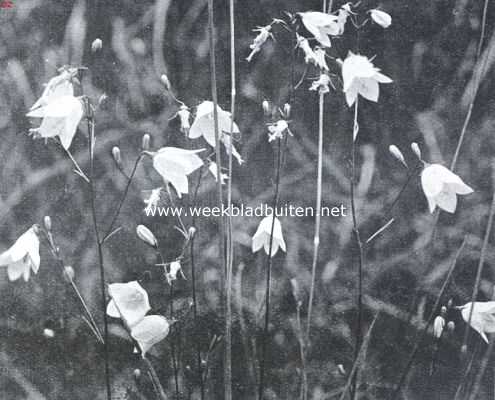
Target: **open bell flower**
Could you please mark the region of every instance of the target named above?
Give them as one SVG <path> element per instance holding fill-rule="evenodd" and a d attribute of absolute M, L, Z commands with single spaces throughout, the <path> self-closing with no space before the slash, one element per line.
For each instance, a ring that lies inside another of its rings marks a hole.
<path fill-rule="evenodd" d="M 301 17 L 302 22 L 307 30 L 311 33 L 320 44 L 326 47 L 331 47 L 329 35 L 335 36 L 340 34 L 341 29 L 338 20 L 337 16 L 321 12 L 302 12 L 297 14 Z"/>
<path fill-rule="evenodd" d="M 144 317 L 138 324 L 131 329 L 131 336 L 136 340 L 140 347 L 143 358 L 150 348 L 164 339 L 168 336 L 170 329 L 170 322 L 164 317 L 160 315 L 150 315 Z"/>
<path fill-rule="evenodd" d="M 377 102 L 379 97 L 379 83 L 392 83 L 391 79 L 380 72 L 367 57 L 350 53 L 344 61 L 342 66 L 343 82 L 343 90 L 345 93 L 346 100 L 349 107 L 353 105 L 359 95 L 373 102 Z"/>
<path fill-rule="evenodd" d="M 29 280 L 31 269 L 35 274 L 38 272 L 40 264 L 40 255 L 39 251 L 40 241 L 33 227 L 31 227 L 17 239 L 17 240 L 10 248 L 0 255 L 0 267 L 7 267 L 7 274 L 10 281 L 14 281 L 18 279 L 22 276 L 25 282 Z"/>
<path fill-rule="evenodd" d="M 421 173 L 421 182 L 423 190 L 428 202 L 430 212 L 433 213 L 437 206 L 442 209 L 450 213 L 454 213 L 457 205 L 457 194 L 462 195 L 466 195 L 472 193 L 473 189 L 464 183 L 460 177 L 445 167 L 439 164 L 428 164 Z"/>
<path fill-rule="evenodd" d="M 286 245 L 283 237 L 281 224 L 278 218 L 271 216 L 263 218 L 263 219 L 260 223 L 255 234 L 252 236 L 252 252 L 254 253 L 258 251 L 263 247 L 267 255 L 270 253 L 270 238 L 272 230 L 272 224 L 274 224 L 273 229 L 273 236 L 271 253 L 271 257 L 275 256 L 279 249 L 279 248 L 286 253 Z"/>
<path fill-rule="evenodd" d="M 495 333 L 495 301 L 489 301 L 487 302 L 474 302 L 474 306 L 472 312 L 471 321 L 469 321 L 469 315 L 470 317 L 472 303 L 470 302 L 462 306 L 456 308 L 461 311 L 462 317 L 466 323 L 470 323 L 470 326 L 479 333 L 485 342 L 488 343 L 489 341 L 486 335 L 488 333 Z"/>
<path fill-rule="evenodd" d="M 73 96 L 74 92 L 72 80 L 75 76 L 78 70 L 74 68 L 64 68 L 59 75 L 52 78 L 45 86 L 45 88 L 41 96 L 30 109 L 30 112 L 40 107 L 44 107 L 53 101 L 61 97 L 68 96 Z"/>
<path fill-rule="evenodd" d="M 173 147 L 164 147 L 154 153 L 150 153 L 153 158 L 153 165 L 156 171 L 162 176 L 165 181 L 170 183 L 175 189 L 179 198 L 184 194 L 188 194 L 188 181 L 187 176 L 203 165 L 203 160 L 196 154 L 205 150 L 206 149 L 189 150 Z"/>
<path fill-rule="evenodd" d="M 195 139 L 203 136 L 207 143 L 214 148 L 216 143 L 214 117 L 214 103 L 210 101 L 203 101 L 197 108 L 196 116 L 189 131 L 189 139 Z M 240 130 L 235 122 L 232 123 L 231 113 L 223 110 L 217 104 L 218 128 L 220 140 L 224 145 L 228 154 L 229 154 L 231 141 L 230 131 L 234 135 L 240 134 Z M 243 160 L 237 151 L 232 145 L 232 154 L 237 160 L 239 164 L 242 164 Z"/>
<path fill-rule="evenodd" d="M 80 99 L 70 95 L 67 95 L 57 98 L 29 112 L 26 116 L 34 118 L 42 118 L 42 122 L 39 128 L 30 130 L 36 137 L 47 138 L 58 136 L 64 148 L 69 149 L 78 126 L 84 114 L 84 108 Z"/>
<path fill-rule="evenodd" d="M 391 16 L 387 13 L 383 11 L 376 9 L 371 9 L 370 12 L 371 17 L 374 22 L 384 28 L 388 28 L 391 24 L 392 20 Z"/>
<path fill-rule="evenodd" d="M 165 275 L 167 280 L 168 284 L 171 285 L 173 281 L 177 280 L 177 276 L 179 273 L 181 277 L 185 279 L 185 277 L 183 273 L 181 263 L 178 261 L 174 261 L 170 263 L 169 270 Z"/>

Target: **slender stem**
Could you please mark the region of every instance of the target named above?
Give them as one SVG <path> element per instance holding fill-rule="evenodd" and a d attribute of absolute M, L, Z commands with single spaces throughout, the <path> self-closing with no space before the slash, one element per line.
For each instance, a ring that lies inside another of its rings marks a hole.
<path fill-rule="evenodd" d="M 491 337 L 490 342 L 488 347 L 486 350 L 482 360 L 480 369 L 476 375 L 474 385 L 470 391 L 470 396 L 469 394 L 468 400 L 475 400 L 478 398 L 478 394 L 481 387 L 482 380 L 489 363 L 494 348 L 495 342 Z"/>
<path fill-rule="evenodd" d="M 422 331 L 419 335 L 410 354 L 404 370 L 401 375 L 398 383 L 389 400 L 396 400 L 411 368 L 416 355 L 421 345 L 427 334 L 430 325 L 437 314 L 441 299 L 449 284 L 459 258 L 466 244 L 466 238 L 464 238 L 463 242 L 456 253 L 443 284 L 438 294 L 435 302 L 431 310 L 431 312 Z"/>
<path fill-rule="evenodd" d="M 176 396 L 176 400 L 180 399 L 179 381 L 178 370 L 178 362 L 177 358 L 175 341 L 171 334 L 170 344 L 171 342 L 171 349 L 172 361 L 174 376 L 175 392 Z M 172 320 L 174 316 L 174 292 L 173 285 L 171 282 L 170 287 L 170 316 Z M 172 325 L 171 329 L 175 330 Z"/>
<path fill-rule="evenodd" d="M 307 372 L 305 350 L 305 342 L 303 329 L 301 319 L 301 302 L 298 302 L 296 310 L 296 318 L 298 334 L 298 339 L 299 343 L 302 372 L 302 381 L 301 394 L 300 398 L 303 400 L 307 400 L 307 393 L 308 389 L 307 378 Z"/>
<path fill-rule="evenodd" d="M 133 179 L 137 170 L 137 168 L 141 160 L 142 160 L 143 154 L 140 154 L 136 160 L 130 176 L 128 177 L 126 186 L 123 193 L 121 197 L 115 213 L 109 226 L 104 236 L 101 243 L 104 243 L 113 233 L 113 229 L 122 209 L 122 207 L 126 199 Z"/>
<path fill-rule="evenodd" d="M 83 171 L 73 156 L 71 152 L 67 149 L 60 143 L 59 144 L 67 155 L 73 164 L 75 168 L 75 172 L 87 183 L 90 184 L 89 179 Z"/>
<path fill-rule="evenodd" d="M 316 276 L 316 269 L 318 258 L 318 254 L 320 239 L 321 213 L 322 191 L 322 181 L 323 159 L 323 138 L 324 106 L 324 93 L 319 93 L 319 122 L 318 145 L 318 155 L 317 178 L 316 214 L 315 227 L 313 250 L 313 255 L 310 294 L 309 299 L 307 320 L 306 333 L 306 342 L 309 346 L 312 310 Z"/>
<path fill-rule="evenodd" d="M 265 303 L 265 312 L 264 329 L 262 339 L 261 359 L 260 366 L 260 375 L 258 396 L 258 400 L 262 400 L 264 391 L 264 379 L 266 364 L 266 350 L 268 338 L 270 315 L 271 280 L 272 258 L 272 254 L 273 238 L 276 214 L 279 197 L 280 178 L 282 154 L 282 146 L 280 138 L 277 145 L 277 163 L 275 185 L 275 190 L 273 202 L 273 215 L 269 243 L 269 250 L 267 255 Z"/>
<path fill-rule="evenodd" d="M 356 136 L 358 129 L 358 99 L 356 99 L 354 111 L 353 138 L 352 146 L 351 173 L 351 206 L 353 229 L 357 250 L 358 248 L 358 287 L 357 304 L 358 312 L 356 333 L 355 356 L 356 360 L 358 356 L 362 341 L 363 308 L 362 299 L 362 289 L 363 273 L 364 255 L 363 246 L 360 235 L 356 213 L 355 187 L 356 173 Z M 357 376 L 354 375 L 352 385 L 352 399 L 356 394 Z"/>
<path fill-rule="evenodd" d="M 103 315 L 104 325 L 104 351 L 105 377 L 107 400 L 111 400 L 111 390 L 110 375 L 109 358 L 108 339 L 109 335 L 108 328 L 108 318 L 106 312 L 107 301 L 106 298 L 105 275 L 102 247 L 96 213 L 96 203 L 94 181 L 94 152 L 93 150 L 95 133 L 94 116 L 88 99 L 86 103 L 87 109 L 88 145 L 89 156 L 90 200 L 92 219 L 95 237 L 95 242 L 97 250 L 100 274 L 101 303 L 101 307 Z"/>
<path fill-rule="evenodd" d="M 224 400 L 232 400 L 232 303 L 232 284 L 233 262 L 234 253 L 232 237 L 233 231 L 232 216 L 227 217 L 228 224 L 227 235 L 227 255 L 226 286 L 225 290 L 226 294 L 225 335 L 225 362 L 224 393 Z M 232 199 L 232 172 L 233 150 L 234 116 L 235 118 L 236 84 L 235 47 L 235 21 L 234 16 L 235 8 L 235 0 L 230 0 L 229 5 L 230 33 L 230 59 L 231 81 L 231 117 L 230 136 L 228 156 L 228 172 L 227 207 L 231 211 Z M 221 175 L 217 172 L 217 176 L 221 184 Z"/>
<path fill-rule="evenodd" d="M 144 355 L 143 359 L 148 369 L 154 387 L 161 400 L 167 400 L 167 397 L 158 377 L 158 376 L 150 360 L 145 356 Z"/>

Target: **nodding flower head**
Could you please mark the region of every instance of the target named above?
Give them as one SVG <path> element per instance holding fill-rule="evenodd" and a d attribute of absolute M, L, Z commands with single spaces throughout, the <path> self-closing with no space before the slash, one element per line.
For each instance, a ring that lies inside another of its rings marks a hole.
<path fill-rule="evenodd" d="M 478 332 L 485 342 L 488 343 L 487 333 L 495 333 L 495 301 L 490 301 L 486 302 L 474 302 L 474 307 L 472 302 L 467 303 L 463 306 L 457 307 L 461 312 L 462 317 L 465 322 L 470 324 L 471 327 Z M 471 321 L 470 319 L 471 307 L 472 309 Z"/>
<path fill-rule="evenodd" d="M 279 248 L 286 253 L 286 245 L 283 237 L 281 224 L 278 218 L 271 216 L 263 218 L 263 219 L 260 223 L 255 234 L 252 238 L 252 249 L 253 253 L 259 251 L 263 247 L 267 255 L 270 253 L 270 241 L 272 242 L 271 257 L 272 257 L 277 253 Z M 272 223 L 273 225 L 273 239 L 269 240 L 272 232 Z"/>
<path fill-rule="evenodd" d="M 0 267 L 7 267 L 7 273 L 10 281 L 14 281 L 18 279 L 22 276 L 25 281 L 29 280 L 31 269 L 35 274 L 38 272 L 40 264 L 40 254 L 39 249 L 40 243 L 39 238 L 33 226 L 17 239 L 15 243 L 10 248 L 0 255 Z"/>
<path fill-rule="evenodd" d="M 320 12 L 302 12 L 298 13 L 305 27 L 315 38 L 322 46 L 331 47 L 329 35 L 335 36 L 340 34 L 341 29 L 338 23 L 338 16 Z"/>

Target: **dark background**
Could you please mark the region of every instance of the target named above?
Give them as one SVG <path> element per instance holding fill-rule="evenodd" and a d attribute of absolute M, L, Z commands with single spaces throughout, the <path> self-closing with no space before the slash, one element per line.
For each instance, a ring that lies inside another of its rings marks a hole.
<path fill-rule="evenodd" d="M 470 299 L 493 188 L 495 39 L 492 35 L 495 7 L 489 3 L 482 57 L 485 61 L 481 84 L 456 171 L 476 192 L 461 199 L 456 214 L 441 213 L 434 240 L 430 240 L 434 217 L 430 215 L 416 175 L 391 214 L 385 214 L 408 174 L 387 151 L 389 144 L 399 145 L 411 165 L 416 160 L 408 147 L 413 140 L 420 143 L 425 160 L 450 164 L 473 93 L 475 57 L 480 35 L 483 1 L 395 1 L 362 1 L 362 11 L 379 6 L 393 16 L 393 25 L 385 30 L 369 23 L 360 33 L 359 50 L 395 82 L 381 87 L 380 103 L 360 102 L 358 218 L 363 237 L 368 237 L 393 216 L 397 221 L 367 249 L 364 271 L 366 322 L 380 311 L 361 376 L 363 399 L 384 399 L 399 376 L 423 321 L 427 318 L 455 251 L 467 234 L 467 245 L 442 304 L 452 297 L 456 306 Z M 126 170 L 131 169 L 144 133 L 151 134 L 153 149 L 166 145 L 189 146 L 173 117 L 178 109 L 158 79 L 166 71 L 176 96 L 192 108 L 211 96 L 206 1 L 63 1 L 13 0 L 14 9 L 0 9 L 0 249 L 6 249 L 23 231 L 49 214 L 53 220 L 54 232 L 67 264 L 74 267 L 76 280 L 101 326 L 98 272 L 87 189 L 58 146 L 28 137 L 29 122 L 25 115 L 57 68 L 65 64 L 89 66 L 83 81 L 86 93 L 95 100 L 104 92 L 109 97 L 97 117 L 97 203 L 100 223 L 107 226 L 126 182 L 116 169 L 110 154 L 113 145 L 120 146 Z M 307 90 L 316 74 L 311 69 L 306 80 L 292 96 L 289 89 L 292 75 L 298 80 L 306 69 L 300 52 L 293 60 L 289 35 L 275 27 L 276 43 L 271 38 L 250 64 L 245 61 L 254 35 L 252 29 L 290 12 L 319 10 L 319 1 L 244 1 L 237 1 L 236 30 L 238 94 L 236 119 L 243 136 L 237 145 L 246 161 L 242 167 L 234 165 L 234 203 L 249 205 L 270 201 L 273 191 L 275 149 L 267 143 L 267 131 L 260 104 L 265 98 L 280 106 L 292 100 L 291 131 L 281 183 L 281 202 L 306 206 L 315 204 L 318 95 Z M 80 317 L 78 305 L 46 247 L 42 247 L 41 271 L 28 282 L 9 282 L 5 272 L 0 271 L 0 392 L 5 399 L 100 399 L 104 392 L 101 350 Z M 357 261 L 352 239 L 351 217 L 323 218 L 311 347 L 308 356 L 310 399 L 330 399 L 346 382 L 337 365 L 350 372 L 353 360 Z M 288 280 L 296 277 L 303 292 L 303 317 L 309 288 L 314 220 L 309 218 L 281 218 L 288 252 L 275 258 L 268 380 L 270 399 L 296 399 L 300 380 L 299 350 L 295 332 L 295 305 Z M 181 238 L 172 219 L 144 217 L 141 190 L 159 187 L 160 179 L 147 161 L 140 167 L 118 223 L 125 228 L 112 238 L 104 253 L 108 282 L 121 282 L 144 277 L 154 311 L 168 315 L 169 293 L 153 252 L 135 237 L 135 226 L 143 222 L 154 231 L 166 256 L 171 259 L 180 252 Z M 251 254 L 250 239 L 260 219 L 235 217 L 234 306 L 234 398 L 255 398 L 257 340 L 262 328 L 265 257 Z M 465 324 L 454 310 L 447 318 L 456 322 L 456 330 L 445 337 L 437 351 L 431 334 L 421 347 L 406 389 L 407 399 L 452 399 L 467 361 L 459 354 Z M 323 205 L 350 205 L 349 190 L 352 117 L 339 87 L 326 96 Z M 214 334 L 222 334 L 220 270 L 216 220 L 198 220 L 197 255 L 201 346 L 205 350 Z M 116 324 L 110 342 L 114 398 L 154 398 L 146 378 L 137 395 L 132 370 L 143 367 Z M 191 295 L 190 280 L 178 282 L 174 298 L 184 320 L 174 340 L 181 342 L 181 384 L 185 398 L 197 398 L 197 388 L 185 368 L 194 367 L 193 326 L 187 307 Z M 215 0 L 218 92 L 221 107 L 230 108 L 228 2 Z M 152 358 L 166 389 L 173 394 L 169 338 L 156 346 Z M 209 399 L 222 398 L 222 346 L 212 353 Z M 479 298 L 491 299 L 495 254 L 489 245 Z M 344 58 L 348 49 L 357 50 L 357 32 L 349 27 L 343 38 L 335 40 L 330 54 Z M 86 169 L 86 132 L 82 126 L 70 149 Z M 205 175 L 198 195 L 201 202 L 210 203 L 216 198 L 212 176 Z M 479 399 L 493 398 L 493 373 L 486 373 Z M 478 335 L 470 335 L 468 353 L 486 350 Z M 101 54 L 91 54 L 90 45 L 97 36 L 104 41 Z M 56 332 L 52 340 L 42 335 L 46 326 Z M 480 355 L 473 364 L 473 375 L 479 370 Z M 190 278 L 189 264 L 184 262 L 185 275 Z M 433 358 L 437 369 L 429 373 Z"/>

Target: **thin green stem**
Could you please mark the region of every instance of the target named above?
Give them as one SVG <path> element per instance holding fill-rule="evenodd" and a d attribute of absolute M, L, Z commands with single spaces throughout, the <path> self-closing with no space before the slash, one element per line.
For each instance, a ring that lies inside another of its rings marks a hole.
<path fill-rule="evenodd" d="M 161 400 L 167 400 L 167 397 L 158 377 L 158 376 L 150 360 L 145 356 L 144 355 L 143 360 L 147 367 L 151 377 L 154 388 Z"/>

